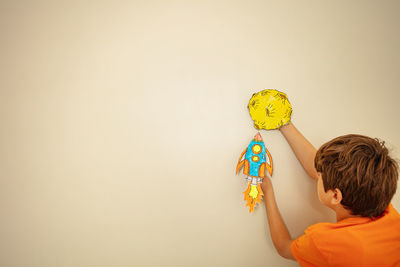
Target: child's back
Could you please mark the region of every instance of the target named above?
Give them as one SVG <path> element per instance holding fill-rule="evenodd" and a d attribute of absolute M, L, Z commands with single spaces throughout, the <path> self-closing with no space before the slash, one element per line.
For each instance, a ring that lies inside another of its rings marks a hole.
<path fill-rule="evenodd" d="M 306 230 L 306 234 L 297 239 L 292 243 L 291 248 L 292 254 L 302 266 L 400 266 L 400 216 L 391 204 L 381 217 L 373 220 L 367 217 L 352 218 L 348 218 L 335 223 L 320 223 L 313 225 Z"/>

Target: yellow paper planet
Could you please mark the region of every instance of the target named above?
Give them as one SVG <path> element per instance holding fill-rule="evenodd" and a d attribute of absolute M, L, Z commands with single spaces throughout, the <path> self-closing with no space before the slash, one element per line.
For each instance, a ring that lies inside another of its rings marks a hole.
<path fill-rule="evenodd" d="M 248 106 L 250 114 L 254 122 L 254 127 L 258 130 L 263 129 L 270 130 L 274 129 L 278 129 L 282 126 L 290 122 L 292 112 L 292 108 L 286 94 L 274 89 L 267 89 L 254 94 L 253 95 L 249 102 Z"/>

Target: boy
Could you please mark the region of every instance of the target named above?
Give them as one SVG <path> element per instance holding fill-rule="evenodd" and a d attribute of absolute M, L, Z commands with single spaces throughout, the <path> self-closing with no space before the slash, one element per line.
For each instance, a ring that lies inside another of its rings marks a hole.
<path fill-rule="evenodd" d="M 321 203 L 336 211 L 337 223 L 320 223 L 310 226 L 301 237 L 293 241 L 281 217 L 275 201 L 272 184 L 269 178 L 263 179 L 262 186 L 271 237 L 275 247 L 280 255 L 286 258 L 296 260 L 302 266 L 400 266 L 400 216 L 390 203 L 397 187 L 398 171 L 397 163 L 388 155 L 388 151 L 384 144 L 375 139 L 359 135 L 347 135 L 336 138 L 325 144 L 317 151 L 291 123 L 280 128 L 281 132 L 288 142 L 300 162 L 310 177 L 317 181 L 318 196 Z"/>

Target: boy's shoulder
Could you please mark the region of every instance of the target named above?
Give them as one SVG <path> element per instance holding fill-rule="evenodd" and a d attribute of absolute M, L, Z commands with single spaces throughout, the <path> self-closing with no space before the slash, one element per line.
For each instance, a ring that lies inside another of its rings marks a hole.
<path fill-rule="evenodd" d="M 391 229 L 400 227 L 400 215 L 391 203 L 389 205 L 385 211 L 380 217 L 372 219 L 368 217 L 353 217 L 345 219 L 335 223 L 323 222 L 312 225 L 306 229 L 305 233 L 312 235 L 330 235 L 334 233 L 338 233 L 342 231 L 370 231 L 373 229 L 389 228 Z"/>
<path fill-rule="evenodd" d="M 391 204 L 385 211 L 382 216 L 373 220 L 366 217 L 351 218 L 345 219 L 336 223 L 318 223 L 308 227 L 304 234 L 294 241 L 291 246 L 292 253 L 299 262 L 305 261 L 317 263 L 322 266 L 324 265 L 351 266 L 347 263 L 353 263 L 357 265 L 360 259 L 367 260 L 372 264 L 377 259 L 385 258 L 389 262 L 400 261 L 400 230 L 400 216 Z M 391 251 L 394 249 L 398 251 Z"/>

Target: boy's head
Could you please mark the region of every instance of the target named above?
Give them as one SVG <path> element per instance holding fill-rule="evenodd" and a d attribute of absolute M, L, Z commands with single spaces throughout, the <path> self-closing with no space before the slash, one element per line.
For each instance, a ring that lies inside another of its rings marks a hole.
<path fill-rule="evenodd" d="M 384 142 L 364 136 L 352 134 L 338 137 L 321 146 L 317 152 L 314 163 L 317 171 L 321 173 L 323 185 L 325 192 L 332 190 L 339 189 L 342 197 L 340 204 L 346 209 L 350 210 L 353 215 L 359 215 L 365 217 L 377 217 L 381 215 L 387 207 L 396 191 L 398 176 L 398 167 L 397 162 L 388 155 L 388 149 L 384 146 Z"/>

